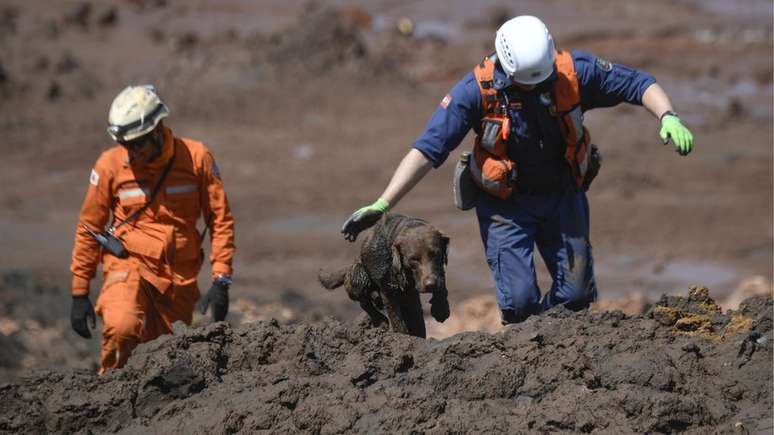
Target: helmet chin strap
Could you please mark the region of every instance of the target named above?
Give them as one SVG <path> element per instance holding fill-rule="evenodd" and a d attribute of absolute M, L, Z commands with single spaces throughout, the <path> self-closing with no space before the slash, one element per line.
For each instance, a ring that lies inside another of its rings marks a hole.
<path fill-rule="evenodd" d="M 148 156 L 147 162 L 149 163 L 155 160 L 162 154 L 162 150 L 164 143 L 164 139 L 163 130 L 157 128 L 152 134 L 150 141 L 153 149 L 152 153 Z"/>

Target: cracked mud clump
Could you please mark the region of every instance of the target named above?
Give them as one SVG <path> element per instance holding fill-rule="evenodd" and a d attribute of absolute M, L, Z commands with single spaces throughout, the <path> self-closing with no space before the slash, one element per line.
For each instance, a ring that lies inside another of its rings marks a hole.
<path fill-rule="evenodd" d="M 629 317 L 619 312 L 575 313 L 559 308 L 495 334 L 465 333 L 443 340 L 425 340 L 328 320 L 315 324 L 280 325 L 275 321 L 262 321 L 233 328 L 223 322 L 196 329 L 179 327 L 174 334 L 140 346 L 125 369 L 109 373 L 101 379 L 86 371 L 42 371 L 0 388 L 0 432 L 97 432 L 220 433 L 266 431 L 277 433 L 405 433 L 409 432 L 454 433 L 575 432 L 727 432 L 771 430 L 772 390 L 772 298 L 759 296 L 745 300 L 738 310 L 723 314 L 704 288 L 692 288 L 687 297 L 665 296 L 643 316 Z"/>

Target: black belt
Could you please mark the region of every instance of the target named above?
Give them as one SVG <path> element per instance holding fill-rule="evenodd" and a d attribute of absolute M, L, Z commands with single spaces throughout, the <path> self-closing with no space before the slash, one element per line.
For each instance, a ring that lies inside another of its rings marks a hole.
<path fill-rule="evenodd" d="M 558 168 L 546 165 L 541 170 L 538 168 L 529 168 L 529 170 L 524 170 L 518 171 L 519 177 L 516 184 L 515 193 L 527 195 L 542 195 L 563 192 L 567 190 L 568 186 L 574 184 L 574 180 L 569 171 L 569 167 L 565 168 L 564 167 Z"/>

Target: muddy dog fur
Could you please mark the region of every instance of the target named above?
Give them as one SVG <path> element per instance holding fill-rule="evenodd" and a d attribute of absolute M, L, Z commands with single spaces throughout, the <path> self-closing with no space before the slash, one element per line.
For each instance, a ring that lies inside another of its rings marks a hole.
<path fill-rule="evenodd" d="M 318 278 L 323 287 L 331 290 L 344 285 L 351 300 L 358 302 L 370 318 L 372 324 L 378 326 L 387 321 L 391 330 L 424 338 L 426 330 L 419 293 L 431 293 L 431 314 L 437 322 L 444 322 L 449 316 L 445 271 L 449 238 L 424 220 L 398 214 L 387 213 L 363 239 L 359 256 L 352 265 L 330 273 L 320 271 Z"/>

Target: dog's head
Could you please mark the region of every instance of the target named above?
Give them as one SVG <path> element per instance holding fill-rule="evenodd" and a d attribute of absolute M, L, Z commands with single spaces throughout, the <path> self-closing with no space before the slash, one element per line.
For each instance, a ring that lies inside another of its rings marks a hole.
<path fill-rule="evenodd" d="M 445 266 L 447 262 L 447 253 L 449 238 L 429 224 L 424 224 L 403 229 L 395 239 L 392 248 L 393 270 L 407 286 L 410 280 L 420 293 L 446 293 L 445 272 Z"/>

